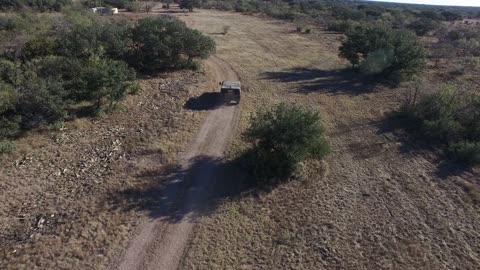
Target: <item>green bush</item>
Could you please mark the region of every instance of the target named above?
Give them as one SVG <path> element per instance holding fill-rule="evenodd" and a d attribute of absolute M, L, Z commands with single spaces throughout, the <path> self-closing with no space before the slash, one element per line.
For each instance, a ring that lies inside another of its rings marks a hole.
<path fill-rule="evenodd" d="M 15 27 L 15 21 L 10 17 L 4 16 L 0 16 L 0 31 L 9 31 L 14 29 Z"/>
<path fill-rule="evenodd" d="M 140 21 L 138 25 L 133 31 L 133 41 L 134 45 L 137 49 L 131 53 L 130 63 L 137 68 L 141 70 L 152 71 L 175 68 L 188 67 L 194 58 L 205 58 L 215 51 L 215 44 L 213 40 L 197 31 L 186 27 L 185 23 L 171 16 L 161 16 L 154 18 L 147 18 Z"/>
<path fill-rule="evenodd" d="M 37 36 L 27 41 L 22 51 L 22 57 L 24 61 L 28 61 L 33 59 L 37 57 L 42 57 L 54 54 L 56 49 L 56 45 L 55 41 L 47 37 L 43 36 Z"/>
<path fill-rule="evenodd" d="M 58 45 L 60 54 L 67 57 L 88 58 L 94 55 L 100 55 L 105 54 L 107 57 L 118 60 L 126 58 L 131 40 L 130 35 L 131 37 L 132 26 L 125 23 L 108 23 L 97 23 L 89 25 L 75 25 L 72 30 L 61 36 L 58 41 Z"/>
<path fill-rule="evenodd" d="M 425 93 L 427 91 L 419 88 L 405 101 L 402 107 L 402 114 L 407 117 L 412 125 L 410 129 L 416 132 L 423 137 L 430 143 L 444 147 L 452 158 L 472 165 L 480 163 L 480 97 L 468 95 L 460 92 L 455 86 L 450 85 L 442 88 L 436 91 Z"/>
<path fill-rule="evenodd" d="M 203 35 L 200 31 L 196 30 L 187 29 L 183 37 L 182 44 L 183 42 L 183 49 L 181 53 L 184 53 L 187 57 L 187 62 L 186 64 L 189 68 L 194 58 L 206 59 L 211 53 L 215 52 L 216 47 L 215 43 L 212 39 L 207 36 Z"/>
<path fill-rule="evenodd" d="M 97 110 L 105 103 L 111 107 L 114 103 L 124 97 L 135 79 L 135 72 L 127 66 L 125 62 L 94 56 L 85 60 L 70 58 L 52 56 L 35 61 L 33 65 L 35 66 L 34 70 L 43 77 L 51 79 L 62 83 L 65 95 L 65 101 L 72 102 L 91 101 L 95 103 Z"/>
<path fill-rule="evenodd" d="M 15 151 L 16 147 L 17 146 L 13 143 L 12 142 L 3 140 L 4 141 L 0 141 L 0 156 L 4 154 L 7 154 L 12 152 Z"/>
<path fill-rule="evenodd" d="M 359 69 L 362 74 L 369 75 L 373 75 L 380 74 L 390 66 L 392 65 L 394 55 L 394 51 L 390 50 L 383 49 L 379 49 L 368 54 L 365 60 L 360 64 Z"/>
<path fill-rule="evenodd" d="M 380 58 L 382 50 L 388 58 L 384 63 L 388 63 L 379 74 L 383 77 L 389 78 L 394 80 L 403 79 L 409 79 L 423 71 L 425 67 L 426 51 L 416 38 L 411 32 L 405 31 L 394 30 L 384 26 L 361 25 L 346 33 L 346 37 L 342 42 L 340 49 L 340 55 L 350 61 L 354 68 L 364 61 L 372 53 L 375 55 L 370 57 L 370 62 Z M 388 55 L 393 51 L 393 55 Z"/>
<path fill-rule="evenodd" d="M 19 72 L 20 69 L 18 64 L 8 60 L 2 59 L 0 59 L 0 80 L 7 83 L 11 84 L 15 84 L 16 83 Z"/>
<path fill-rule="evenodd" d="M 448 149 L 449 154 L 454 160 L 465 163 L 469 165 L 473 165 L 480 164 L 480 142 L 473 142 L 463 141 L 465 142 L 460 142 L 452 144 Z"/>
<path fill-rule="evenodd" d="M 17 87 L 19 97 L 14 112 L 22 118 L 20 124 L 22 129 L 30 129 L 54 123 L 58 121 L 62 121 L 66 115 L 65 109 L 64 94 L 61 84 L 55 81 L 47 80 L 37 77 L 32 73 L 25 74 L 25 78 Z"/>
<path fill-rule="evenodd" d="M 444 11 L 441 13 L 444 18 L 448 21 L 462 20 L 463 19 L 462 15 L 456 12 L 452 11 Z"/>
<path fill-rule="evenodd" d="M 243 134 L 245 139 L 253 144 L 253 147 L 249 154 L 249 165 L 258 181 L 274 183 L 283 180 L 292 174 L 298 166 L 298 164 L 308 158 L 319 159 L 323 158 L 329 151 L 329 146 L 324 136 L 324 128 L 321 122 L 319 113 L 310 111 L 294 105 L 287 105 L 282 103 L 269 110 L 266 110 L 258 113 L 251 119 L 250 126 Z"/>
<path fill-rule="evenodd" d="M 193 10 L 193 9 L 200 6 L 200 4 L 198 0 L 180 0 L 179 7 L 181 9 L 188 9 L 191 13 Z"/>
<path fill-rule="evenodd" d="M 421 14 L 418 14 L 418 17 L 422 19 L 434 20 L 439 21 L 445 19 L 444 16 L 435 10 L 424 10 L 419 13 Z"/>
<path fill-rule="evenodd" d="M 356 22 L 351 20 L 337 20 L 333 22 L 332 22 L 327 25 L 327 30 L 332 31 L 343 33 L 345 33 L 352 30 L 357 26 L 360 24 Z"/>
<path fill-rule="evenodd" d="M 82 79 L 85 85 L 85 90 L 88 99 L 95 102 L 97 110 L 106 102 L 110 108 L 127 94 L 135 78 L 135 74 L 133 70 L 129 69 L 126 63 L 109 59 L 104 59 L 98 58 L 96 59 L 91 59 L 87 64 L 84 71 L 82 73 Z"/>
<path fill-rule="evenodd" d="M 408 27 L 408 28 L 412 30 L 419 36 L 423 36 L 432 31 L 438 28 L 439 26 L 438 22 L 431 19 L 426 18 L 422 18 L 420 19 L 415 21 L 411 23 Z"/>
<path fill-rule="evenodd" d="M 20 118 L 14 114 L 15 107 L 18 97 L 18 95 L 14 88 L 10 84 L 5 83 L 0 80 L 0 139 L 8 138 L 16 135 L 19 130 L 19 126 Z"/>
<path fill-rule="evenodd" d="M 366 18 L 366 14 L 363 10 L 359 10 L 354 6 L 352 6 L 344 4 L 334 4 L 332 8 L 332 15 L 338 19 L 343 20 L 351 19 L 352 20 L 358 21 Z"/>

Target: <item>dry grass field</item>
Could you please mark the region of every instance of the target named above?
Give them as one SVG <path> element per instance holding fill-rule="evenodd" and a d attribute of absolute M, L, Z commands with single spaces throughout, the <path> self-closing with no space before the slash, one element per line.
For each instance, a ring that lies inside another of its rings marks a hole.
<path fill-rule="evenodd" d="M 166 74 L 157 77 L 140 79 L 142 90 L 137 94 L 128 96 L 116 112 L 94 119 L 82 118 L 66 123 L 64 128 L 58 131 L 34 131 L 18 141 L 18 149 L 14 155 L 4 157 L 0 162 L 0 219 L 0 269 L 102 269 L 106 267 L 110 258 L 125 246 L 129 235 L 139 218 L 145 215 L 140 203 L 123 196 L 123 190 L 133 187 L 139 189 L 152 183 L 156 178 L 148 172 L 166 168 L 183 152 L 185 146 L 196 132 L 204 116 L 204 111 L 187 110 L 182 107 L 188 99 L 212 88 L 212 83 L 203 72 L 184 71 Z"/>
<path fill-rule="evenodd" d="M 333 151 L 323 162 L 306 162 L 291 181 L 269 190 L 248 189 L 243 183 L 246 174 L 226 161 L 215 180 L 219 184 L 217 200 L 212 201 L 210 210 L 200 217 L 180 265 L 182 269 L 480 269 L 480 186 L 478 169 L 463 170 L 445 161 L 441 155 L 412 141 L 397 128 L 389 115 L 397 109 L 407 89 L 371 85 L 358 80 L 345 69 L 347 63 L 338 57 L 339 36 L 316 28 L 309 34 L 296 33 L 294 24 L 266 18 L 211 10 L 200 10 L 192 13 L 176 15 L 190 26 L 210 35 L 217 43 L 217 57 L 230 65 L 242 81 L 243 89 L 239 120 L 228 154 L 232 160 L 248 146 L 240 138 L 253 112 L 280 102 L 297 103 L 321 112 Z M 0 269 L 106 269 L 131 243 L 138 222 L 148 218 L 153 204 L 159 201 L 158 192 L 148 192 L 161 186 L 162 172 L 168 172 L 184 153 L 206 116 L 206 111 L 185 109 L 188 100 L 218 87 L 212 72 L 208 68 L 198 72 L 188 71 L 170 73 L 141 80 L 142 91 L 123 100 L 117 112 L 95 119 L 82 118 L 69 122 L 60 130 L 35 131 L 20 139 L 15 153 L 0 160 Z M 149 14 L 122 14 L 133 20 L 146 16 L 157 16 L 160 10 L 156 8 Z M 139 194 L 130 194 L 127 190 L 137 190 Z M 228 34 L 221 33 L 229 25 Z"/>
<path fill-rule="evenodd" d="M 214 214 L 203 217 L 184 259 L 181 269 L 478 269 L 480 262 L 480 213 L 478 205 L 479 175 L 478 170 L 462 170 L 442 160 L 438 153 L 428 150 L 408 140 L 395 126 L 389 115 L 399 107 L 400 101 L 406 90 L 402 88 L 375 87 L 355 80 L 349 73 L 341 70 L 347 65 L 337 57 L 338 37 L 315 28 L 311 35 L 295 33 L 293 25 L 281 21 L 226 12 L 199 11 L 181 18 L 191 26 L 211 35 L 217 41 L 217 55 L 229 63 L 238 73 L 246 87 L 242 100 L 242 120 L 231 150 L 232 158 L 245 147 L 239 134 L 246 126 L 252 112 L 282 101 L 300 104 L 320 111 L 327 126 L 333 151 L 323 164 L 306 163 L 294 180 L 269 191 L 253 191 L 222 200 Z M 224 177 L 221 181 L 230 186 L 235 177 Z M 225 25 L 231 26 L 226 35 L 219 34 Z"/>

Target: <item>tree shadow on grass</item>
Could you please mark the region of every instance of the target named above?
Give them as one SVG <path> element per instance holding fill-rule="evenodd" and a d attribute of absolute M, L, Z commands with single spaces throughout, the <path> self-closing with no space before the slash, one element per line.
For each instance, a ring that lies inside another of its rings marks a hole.
<path fill-rule="evenodd" d="M 185 165 L 170 166 L 170 168 L 161 168 L 157 170 L 142 172 L 137 176 L 148 184 L 140 188 L 128 188 L 119 193 L 111 194 L 108 199 L 109 204 L 115 206 L 112 208 L 127 211 L 145 211 L 153 219 L 161 219 L 171 223 L 177 223 L 183 220 L 207 215 L 212 212 L 221 201 L 238 197 L 248 191 L 254 191 L 255 187 L 246 180 L 246 175 L 234 160 L 230 162 L 208 156 L 198 156 L 188 161 Z"/>
<path fill-rule="evenodd" d="M 326 70 L 298 67 L 284 71 L 276 72 L 267 72 L 263 73 L 263 79 L 281 82 L 295 83 L 297 92 L 306 94 L 314 92 L 328 92 L 336 94 L 341 94 L 356 95 L 372 91 L 379 84 L 387 85 L 386 82 L 380 81 L 371 77 L 363 77 L 351 70 L 343 69 Z"/>
<path fill-rule="evenodd" d="M 213 110 L 221 106 L 221 93 L 217 92 L 206 92 L 197 97 L 193 97 L 187 100 L 188 101 L 184 104 L 184 108 L 190 110 Z"/>
<path fill-rule="evenodd" d="M 379 135 L 391 134 L 394 139 L 400 143 L 400 150 L 402 153 L 422 156 L 436 166 L 436 169 L 434 175 L 440 179 L 445 180 L 452 176 L 461 176 L 474 175 L 473 169 L 467 165 L 451 160 L 442 149 L 445 146 L 433 144 L 430 140 L 419 133 L 419 127 L 412 120 L 398 112 L 389 113 L 386 118 L 381 121 L 375 123 Z"/>

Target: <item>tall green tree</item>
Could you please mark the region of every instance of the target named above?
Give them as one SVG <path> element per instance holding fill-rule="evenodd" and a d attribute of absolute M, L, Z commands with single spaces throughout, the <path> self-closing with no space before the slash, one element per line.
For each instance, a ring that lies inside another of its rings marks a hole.
<path fill-rule="evenodd" d="M 187 62 L 187 66 L 190 66 L 194 58 L 201 58 L 203 59 L 208 57 L 211 53 L 215 51 L 216 46 L 214 41 L 197 30 L 189 30 L 185 35 L 183 41 L 184 49 L 184 53 L 188 56 Z"/>
<path fill-rule="evenodd" d="M 384 26 L 362 25 L 354 28 L 347 32 L 340 48 L 340 55 L 350 61 L 354 68 L 366 60 L 370 54 L 383 51 L 388 59 L 380 59 L 384 62 L 388 60 L 386 63 L 382 63 L 383 67 L 378 73 L 386 77 L 408 79 L 414 75 L 422 72 L 425 66 L 426 51 L 413 34 L 409 31 L 395 30 Z M 379 59 L 375 57 L 369 59 Z"/>

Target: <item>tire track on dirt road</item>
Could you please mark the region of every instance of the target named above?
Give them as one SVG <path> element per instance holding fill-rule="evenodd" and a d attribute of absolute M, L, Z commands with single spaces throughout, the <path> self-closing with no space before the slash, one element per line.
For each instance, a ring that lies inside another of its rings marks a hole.
<path fill-rule="evenodd" d="M 169 180 L 168 186 L 163 193 L 157 195 L 168 204 L 155 206 L 159 208 L 151 217 L 140 224 L 135 235 L 122 255 L 110 268 L 123 270 L 140 269 L 155 269 L 170 270 L 177 269 L 186 246 L 188 245 L 189 239 L 197 218 L 201 211 L 202 206 L 206 205 L 214 180 L 214 174 L 216 170 L 216 162 L 222 157 L 235 124 L 235 120 L 239 111 L 238 106 L 221 106 L 209 112 L 199 131 L 181 160 L 181 171 Z M 206 62 L 207 68 L 214 74 L 216 81 L 231 80 L 239 80 L 238 76 L 228 64 L 216 56 L 211 56 Z"/>

